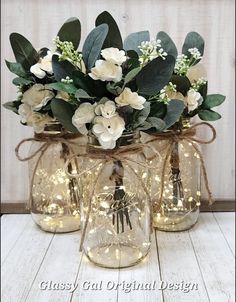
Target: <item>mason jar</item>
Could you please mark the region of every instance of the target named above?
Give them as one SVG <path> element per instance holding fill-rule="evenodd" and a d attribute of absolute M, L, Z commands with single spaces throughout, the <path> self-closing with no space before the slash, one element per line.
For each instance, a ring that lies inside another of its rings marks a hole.
<path fill-rule="evenodd" d="M 99 144 L 94 136 L 89 136 L 88 155 L 81 163 L 80 167 L 79 188 L 81 203 L 81 228 L 84 229 L 85 235 L 83 243 L 83 249 L 89 260 L 97 265 L 108 268 L 117 268 L 128 267 L 134 265 L 140 261 L 147 255 L 150 248 L 151 240 L 150 238 L 152 229 L 151 216 L 151 206 L 147 188 L 149 171 L 145 158 L 142 152 L 138 151 L 136 146 L 139 142 L 139 134 L 135 133 L 124 135 L 116 142 L 119 147 L 113 150 L 104 150 Z"/>
<path fill-rule="evenodd" d="M 30 198 L 29 207 L 34 222 L 43 230 L 48 232 L 59 233 L 69 232 L 79 230 L 80 226 L 80 203 L 78 191 L 78 183 L 76 179 L 68 176 L 65 172 L 64 168 L 67 158 L 71 156 L 75 153 L 83 152 L 84 147 L 81 146 L 86 143 L 86 138 L 71 134 L 65 133 L 60 123 L 51 123 L 46 125 L 43 133 L 35 134 L 36 140 L 32 142 L 29 153 L 32 157 L 29 161 Z M 78 164 L 78 159 L 71 163 L 69 168 L 71 172 L 77 173 Z M 44 148 L 45 144 L 49 144 Z"/>

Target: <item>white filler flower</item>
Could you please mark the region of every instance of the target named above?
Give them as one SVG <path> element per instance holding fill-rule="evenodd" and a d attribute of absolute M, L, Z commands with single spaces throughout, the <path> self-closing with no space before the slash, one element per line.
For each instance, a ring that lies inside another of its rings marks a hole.
<path fill-rule="evenodd" d="M 101 52 L 102 57 L 107 61 L 111 63 L 119 65 L 119 66 L 126 61 L 127 57 L 125 56 L 125 52 L 124 50 L 120 50 L 117 48 L 111 47 L 109 48 L 103 49 Z"/>
<path fill-rule="evenodd" d="M 116 110 L 116 106 L 114 102 L 112 101 L 107 101 L 103 104 L 99 104 L 95 109 L 95 113 L 98 115 L 102 115 L 105 118 L 110 118 L 116 115 L 117 115 Z"/>
<path fill-rule="evenodd" d="M 92 104 L 85 102 L 86 103 L 82 103 L 75 112 L 72 118 L 72 122 L 73 124 L 78 130 L 81 134 L 85 135 L 89 132 L 88 131 L 86 127 L 86 123 L 91 123 L 93 120 L 95 116 L 95 108 L 96 104 Z"/>
<path fill-rule="evenodd" d="M 91 69 L 91 73 L 89 73 L 89 76 L 95 80 L 108 81 L 118 82 L 121 81 L 122 77 L 122 68 L 110 62 L 102 60 L 97 60 L 94 67 Z"/>
<path fill-rule="evenodd" d="M 125 106 L 129 105 L 133 108 L 139 110 L 143 109 L 144 108 L 143 104 L 145 103 L 146 99 L 143 97 L 138 95 L 138 93 L 134 92 L 131 91 L 131 89 L 126 87 L 123 91 L 119 96 L 115 98 L 115 102 L 120 106 Z"/>
<path fill-rule="evenodd" d="M 47 52 L 47 55 L 42 58 L 40 58 L 39 62 L 31 66 L 30 71 L 32 73 L 38 78 L 43 79 L 46 75 L 46 73 L 51 74 L 53 74 L 52 65 L 52 55 L 53 55 L 51 51 L 49 49 Z"/>
<path fill-rule="evenodd" d="M 94 119 L 94 123 L 95 123 L 92 129 L 92 131 L 96 137 L 97 137 L 99 142 L 103 149 L 111 149 L 115 148 L 116 144 L 116 140 L 121 136 L 125 128 L 125 123 L 123 119 L 118 115 L 117 115 L 108 119 L 101 116 L 99 116 Z"/>
<path fill-rule="evenodd" d="M 189 108 L 188 109 L 189 112 L 195 110 L 198 106 L 200 102 L 201 98 L 202 98 L 200 93 L 195 91 L 194 89 L 190 89 L 187 94 L 187 96 L 184 101 L 185 105 Z"/>

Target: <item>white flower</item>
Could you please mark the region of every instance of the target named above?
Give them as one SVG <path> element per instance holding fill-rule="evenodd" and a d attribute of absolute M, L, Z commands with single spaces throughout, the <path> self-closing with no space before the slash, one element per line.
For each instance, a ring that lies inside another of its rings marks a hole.
<path fill-rule="evenodd" d="M 125 52 L 124 50 L 120 50 L 117 48 L 111 47 L 109 48 L 103 49 L 101 52 L 101 54 L 105 60 L 111 63 L 119 65 L 119 66 L 123 64 L 122 63 L 126 61 L 127 57 L 125 56 Z"/>
<path fill-rule="evenodd" d="M 192 56 L 195 60 L 201 59 L 202 58 L 201 54 L 197 48 L 191 48 L 189 49 L 188 50 L 188 51 Z"/>
<path fill-rule="evenodd" d="M 77 128 L 80 133 L 85 135 L 89 132 L 88 131 L 85 124 L 87 123 L 91 123 L 93 120 L 95 116 L 95 108 L 96 104 L 92 104 L 85 102 L 86 103 L 82 103 L 75 112 L 72 118 L 72 121 L 73 125 Z"/>
<path fill-rule="evenodd" d="M 103 104 L 99 104 L 95 109 L 95 113 L 98 115 L 102 115 L 105 118 L 110 118 L 116 115 L 117 115 L 116 110 L 116 106 L 114 102 L 112 101 L 108 101 Z"/>
<path fill-rule="evenodd" d="M 186 75 L 191 83 L 192 83 L 199 80 L 201 78 L 206 78 L 207 76 L 207 75 L 204 65 L 201 63 L 199 63 L 195 65 L 190 67 L 189 70 L 188 70 Z"/>
<path fill-rule="evenodd" d="M 111 149 L 115 148 L 116 144 L 116 140 L 121 136 L 125 128 L 125 123 L 123 119 L 118 115 L 117 115 L 108 119 L 103 117 L 97 117 L 94 119 L 94 123 L 95 123 L 92 129 L 92 131 L 98 139 L 99 142 L 101 146 L 105 149 Z"/>
<path fill-rule="evenodd" d="M 70 100 L 69 99 L 69 94 L 66 92 L 62 91 L 58 91 L 56 95 L 56 98 L 65 100 L 66 101 Z"/>
<path fill-rule="evenodd" d="M 54 120 L 50 116 L 46 114 L 42 114 L 38 112 L 34 112 L 31 107 L 27 104 L 21 104 L 19 107 L 18 112 L 21 117 L 21 119 L 22 123 L 26 123 L 28 126 L 33 127 L 35 132 L 38 133 L 40 133 L 44 131 L 45 126 L 48 122 Z"/>
<path fill-rule="evenodd" d="M 185 105 L 188 107 L 188 111 L 192 111 L 196 109 L 198 106 L 201 100 L 201 98 L 202 98 L 200 93 L 195 91 L 196 90 L 190 89 L 187 94 L 187 96 L 184 101 Z"/>
<path fill-rule="evenodd" d="M 95 80 L 108 81 L 118 82 L 121 81 L 122 77 L 122 68 L 110 62 L 102 60 L 97 60 L 94 67 L 91 69 L 91 73 L 89 73 L 89 76 Z"/>
<path fill-rule="evenodd" d="M 144 104 L 146 100 L 144 97 L 140 96 L 135 92 L 132 92 L 131 89 L 126 87 L 123 91 L 119 96 L 115 98 L 115 102 L 120 106 L 125 106 L 129 105 L 133 108 L 139 110 L 143 109 L 144 108 L 143 104 Z"/>
<path fill-rule="evenodd" d="M 52 90 L 53 89 L 47 86 L 49 85 L 35 84 L 26 91 L 23 94 L 22 103 L 24 103 L 32 107 L 33 110 L 39 110 L 44 106 L 55 96 Z"/>
<path fill-rule="evenodd" d="M 42 79 L 43 78 L 46 76 L 46 73 L 53 74 L 52 65 L 52 55 L 53 55 L 51 51 L 49 49 L 47 52 L 47 55 L 42 58 L 40 58 L 39 62 L 31 66 L 30 71 L 32 73 L 38 78 Z"/>

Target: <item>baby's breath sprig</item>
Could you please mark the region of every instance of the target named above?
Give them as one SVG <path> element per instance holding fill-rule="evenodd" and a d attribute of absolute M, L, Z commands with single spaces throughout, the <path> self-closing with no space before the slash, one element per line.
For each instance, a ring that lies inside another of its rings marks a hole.
<path fill-rule="evenodd" d="M 69 79 L 71 78 L 68 76 L 66 76 L 65 80 L 63 77 L 61 80 L 62 83 L 67 83 L 68 84 L 73 82 L 73 79 Z"/>
<path fill-rule="evenodd" d="M 62 61 L 66 60 L 70 61 L 73 65 L 77 67 L 81 70 L 82 70 L 82 54 L 75 50 L 74 47 L 73 43 L 68 41 L 61 41 L 59 37 L 57 36 L 53 41 L 58 49 L 61 51 L 61 54 L 59 54 L 59 60 Z"/>
<path fill-rule="evenodd" d="M 207 79 L 202 77 L 200 78 L 196 81 L 193 82 L 191 86 L 192 86 L 193 90 L 198 91 L 199 91 L 200 88 L 207 83 Z"/>
<path fill-rule="evenodd" d="M 191 66 L 195 65 L 196 62 L 202 58 L 201 54 L 197 48 L 192 48 L 188 49 L 188 51 L 191 55 L 191 56 L 189 59 L 188 56 L 183 54 L 179 55 L 178 56 L 176 60 L 175 71 L 176 74 L 184 76 L 188 71 Z"/>
<path fill-rule="evenodd" d="M 139 58 L 140 63 L 144 66 L 146 64 L 154 59 L 158 57 L 161 57 L 164 61 L 167 54 L 161 46 L 161 40 L 159 39 L 156 40 L 146 41 L 141 42 L 141 45 L 139 46 L 138 47 L 142 53 L 142 54 Z"/>

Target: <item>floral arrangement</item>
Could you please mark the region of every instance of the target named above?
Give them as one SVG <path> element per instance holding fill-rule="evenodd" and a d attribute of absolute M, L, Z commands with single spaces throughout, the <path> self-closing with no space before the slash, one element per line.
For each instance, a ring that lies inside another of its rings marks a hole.
<path fill-rule="evenodd" d="M 10 42 L 16 59 L 14 63 L 6 61 L 7 67 L 17 76 L 12 83 L 18 87 L 18 96 L 16 101 L 4 103 L 5 107 L 20 115 L 21 124 L 33 127 L 36 133 L 42 132 L 46 124 L 58 120 L 68 132 L 79 132 L 84 135 L 93 134 L 104 149 L 112 149 L 116 147 L 119 138 L 125 133 L 129 133 L 137 130 L 161 132 L 171 128 L 186 118 L 191 118 L 198 115 L 201 120 L 213 121 L 222 117 L 211 109 L 223 103 L 225 97 L 219 94 L 207 95 L 207 80 L 204 68 L 200 61 L 204 52 L 204 40 L 197 32 L 188 33 L 183 44 L 182 51 L 179 55 L 172 39 L 164 32 L 159 32 L 154 40 L 150 40 L 150 36 L 148 31 L 132 33 L 123 41 L 118 27 L 112 16 L 106 10 L 98 16 L 95 23 L 96 27 L 88 35 L 81 50 L 77 50 L 79 46 L 81 34 L 81 24 L 77 18 L 71 18 L 64 23 L 53 42 L 55 46 L 50 49 L 44 47 L 37 52 L 28 40 L 18 33 L 11 33 Z"/>

